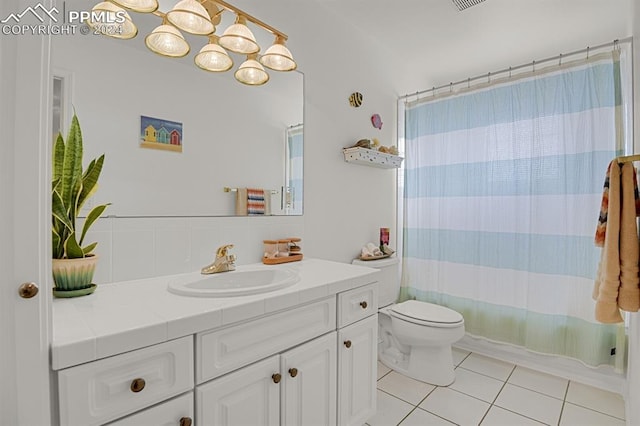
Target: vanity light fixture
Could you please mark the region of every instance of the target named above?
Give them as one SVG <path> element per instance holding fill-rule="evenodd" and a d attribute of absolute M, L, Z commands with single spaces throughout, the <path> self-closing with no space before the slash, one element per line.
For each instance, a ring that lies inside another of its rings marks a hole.
<path fill-rule="evenodd" d="M 145 38 L 145 45 L 152 51 L 163 56 L 176 58 L 185 56 L 189 53 L 190 48 L 183 35 L 174 26 L 164 23 L 156 28 Z"/>
<path fill-rule="evenodd" d="M 92 10 L 91 18 L 87 21 L 87 25 L 97 32 L 101 34 L 120 39 L 129 39 L 133 38 L 137 35 L 138 30 L 127 11 L 116 4 L 108 1 L 104 1 L 95 5 Z M 93 20 L 94 17 L 101 17 L 102 21 L 98 22 Z"/>
<path fill-rule="evenodd" d="M 100 34 L 123 39 L 136 37 L 138 30 L 125 9 L 143 13 L 151 13 L 162 18 L 164 22 L 145 37 L 145 43 L 149 49 L 158 54 L 169 57 L 183 57 L 189 53 L 190 47 L 180 30 L 191 34 L 209 36 L 209 41 L 194 58 L 195 65 L 206 71 L 219 72 L 227 71 L 233 67 L 233 61 L 226 50 L 248 57 L 234 74 L 239 82 L 249 85 L 263 85 L 270 79 L 263 66 L 275 71 L 291 71 L 296 69 L 297 65 L 285 43 L 288 38 L 285 34 L 269 25 L 223 0 L 181 0 L 168 12 L 159 11 L 157 0 L 106 0 L 96 5 L 93 10 L 107 12 L 95 15 L 114 23 L 112 32 L 102 21 L 93 23 L 94 28 L 108 28 Z M 261 49 L 247 22 L 275 36 L 275 42 L 260 56 Z M 214 34 L 224 12 L 230 12 L 236 15 L 235 22 L 225 30 L 220 37 Z"/>
<path fill-rule="evenodd" d="M 291 52 L 284 45 L 285 41 L 281 36 L 277 35 L 274 44 L 267 49 L 260 59 L 260 63 L 268 68 L 277 71 L 290 71 L 296 69 L 297 65 L 293 59 Z"/>
<path fill-rule="evenodd" d="M 212 35 L 209 39 L 209 44 L 205 45 L 195 57 L 194 60 L 196 65 L 202 69 L 213 72 L 223 72 L 228 70 L 233 66 L 233 62 L 228 54 L 218 43 L 218 36 Z"/>
<path fill-rule="evenodd" d="M 115 4 L 123 8 L 137 12 L 144 13 L 149 13 L 154 12 L 158 9 L 159 5 L 157 0 L 110 0 Z"/>
<path fill-rule="evenodd" d="M 263 67 L 256 59 L 256 54 L 247 55 L 247 60 L 243 63 L 240 66 L 234 75 L 237 80 L 242 83 L 247 85 L 254 86 L 263 85 L 269 80 L 269 76 L 266 72 Z"/>
<path fill-rule="evenodd" d="M 255 37 L 251 31 L 246 25 L 246 19 L 241 15 L 237 15 L 235 23 L 226 29 L 220 38 L 219 42 L 221 46 L 233 52 L 241 54 L 251 54 L 256 53 L 260 50 L 260 46 L 257 43 Z"/>
<path fill-rule="evenodd" d="M 202 4 L 195 0 L 181 0 L 170 11 L 166 13 L 166 19 L 179 29 L 192 34 L 199 35 L 207 35 L 214 32 L 215 28 L 207 11 Z"/>

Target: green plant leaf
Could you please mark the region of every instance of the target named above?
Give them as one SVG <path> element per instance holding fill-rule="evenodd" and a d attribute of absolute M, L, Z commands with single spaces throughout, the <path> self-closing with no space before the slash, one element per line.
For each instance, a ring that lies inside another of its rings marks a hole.
<path fill-rule="evenodd" d="M 61 197 L 57 191 L 53 191 L 52 196 L 52 215 L 54 219 L 58 221 L 71 231 L 73 231 L 73 224 L 70 220 L 68 216 Z"/>
<path fill-rule="evenodd" d="M 109 204 L 104 204 L 106 205 L 102 205 L 94 207 L 88 215 L 85 220 L 80 240 L 80 245 L 82 245 L 85 236 L 87 232 L 90 227 L 100 216 L 104 211 Z"/>
<path fill-rule="evenodd" d="M 61 181 L 63 166 L 65 150 L 65 144 L 61 133 L 59 133 L 57 137 L 56 141 L 54 145 L 53 156 L 53 182 Z"/>
<path fill-rule="evenodd" d="M 61 259 L 64 255 L 64 248 L 61 243 L 61 239 L 55 228 L 53 229 L 52 230 L 52 258 L 57 259 Z"/>
<path fill-rule="evenodd" d="M 84 173 L 82 165 L 83 147 L 82 135 L 78 119 L 74 112 L 66 142 L 60 133 L 54 143 L 53 158 L 52 185 L 52 241 L 53 249 L 52 254 L 54 258 L 82 258 L 95 249 L 97 243 L 88 244 L 83 250 L 81 246 L 90 227 L 101 215 L 109 204 L 93 208 L 85 220 L 81 234 L 77 233 L 76 226 L 77 216 L 85 202 L 95 192 L 104 161 L 104 155 L 91 161 Z M 76 239 L 80 234 L 80 242 Z"/>
<path fill-rule="evenodd" d="M 71 211 L 72 206 L 76 207 L 77 196 L 82 174 L 82 137 L 78 120 L 76 115 L 74 114 L 65 145 L 62 171 L 61 178 L 61 195 L 64 205 L 69 212 L 70 217 L 75 217 L 75 211 Z"/>
<path fill-rule="evenodd" d="M 65 248 L 66 258 L 70 259 L 79 258 L 84 258 L 84 253 L 82 249 L 78 243 L 77 244 L 75 232 L 72 232 L 69 236 L 65 242 Z"/>
<path fill-rule="evenodd" d="M 97 182 L 99 178 L 103 165 L 104 159 L 104 153 L 96 160 L 92 160 L 82 177 L 82 190 L 79 196 L 78 203 L 78 211 L 81 209 L 85 202 L 89 197 L 93 195 L 97 188 Z"/>
<path fill-rule="evenodd" d="M 85 257 L 92 253 L 93 249 L 94 250 L 98 243 L 97 242 L 93 242 L 95 243 L 90 244 L 83 248 L 82 249 L 83 252 Z"/>

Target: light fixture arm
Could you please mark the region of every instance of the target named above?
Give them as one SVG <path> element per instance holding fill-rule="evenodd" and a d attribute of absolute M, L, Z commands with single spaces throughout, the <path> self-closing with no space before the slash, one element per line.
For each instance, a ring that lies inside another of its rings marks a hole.
<path fill-rule="evenodd" d="M 236 14 L 244 17 L 251 22 L 274 35 L 282 37 L 286 41 L 288 38 L 288 36 L 275 28 L 254 17 L 246 12 L 228 3 L 223 0 L 198 0 L 203 4 L 208 2 L 212 2 L 223 8 Z"/>
<path fill-rule="evenodd" d="M 109 34 L 105 35 L 117 38 L 134 38 L 138 31 L 125 10 L 117 4 L 121 3 L 132 10 L 142 13 L 150 13 L 160 18 L 163 22 L 145 37 L 145 44 L 153 53 L 172 58 L 180 58 L 189 54 L 190 47 L 181 31 L 200 36 L 208 36 L 209 43 L 202 47 L 193 59 L 196 66 L 208 72 L 225 72 L 233 67 L 233 61 L 227 51 L 247 56 L 246 60 L 241 64 L 234 74 L 235 78 L 241 83 L 252 86 L 258 86 L 266 83 L 269 79 L 269 74 L 265 71 L 265 67 L 273 71 L 286 72 L 295 70 L 297 66 L 289 49 L 285 46 L 288 36 L 275 28 L 223 0 L 180 0 L 171 10 L 164 12 L 157 9 L 158 0 L 103 0 L 91 10 L 116 12 L 125 14 L 127 19 L 126 37 Z M 252 32 L 246 25 L 247 21 L 276 37 L 274 43 L 260 55 L 261 48 Z M 235 23 L 226 28 L 223 34 L 219 36 L 215 35 L 216 26 L 222 22 L 221 16 L 225 11 L 235 14 Z"/>
<path fill-rule="evenodd" d="M 288 40 L 288 36 L 282 32 L 244 11 L 222 0 L 197 0 L 202 4 L 211 3 L 215 4 L 221 8 L 242 16 L 247 20 L 276 36 L 281 37 L 284 41 Z M 166 13 L 159 10 L 157 10 L 151 13 L 164 19 Z M 211 16 L 211 21 L 222 14 L 224 10 L 221 10 L 213 16 Z"/>

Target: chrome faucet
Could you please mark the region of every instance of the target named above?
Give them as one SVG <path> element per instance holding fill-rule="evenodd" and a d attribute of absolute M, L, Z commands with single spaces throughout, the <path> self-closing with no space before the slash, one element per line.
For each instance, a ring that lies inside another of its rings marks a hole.
<path fill-rule="evenodd" d="M 216 252 L 216 257 L 212 263 L 202 268 L 201 271 L 202 274 L 212 274 L 222 272 L 231 271 L 235 270 L 235 264 L 236 256 L 233 254 L 228 254 L 229 249 L 233 248 L 233 244 L 227 244 L 229 245 L 224 245 L 218 248 Z"/>

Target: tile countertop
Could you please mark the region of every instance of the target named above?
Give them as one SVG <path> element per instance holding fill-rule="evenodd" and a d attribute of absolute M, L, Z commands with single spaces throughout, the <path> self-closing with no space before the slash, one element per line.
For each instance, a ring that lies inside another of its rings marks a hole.
<path fill-rule="evenodd" d="M 346 290 L 368 284 L 377 280 L 378 271 L 372 268 L 316 259 L 308 259 L 302 261 L 270 266 L 274 268 L 292 268 L 300 274 L 300 281 L 289 287 L 262 294 L 222 298 L 181 296 L 168 292 L 167 287 L 169 280 L 188 275 L 201 278 L 200 272 L 136 280 L 100 285 L 92 295 L 66 299 L 53 299 L 52 369 L 57 370 L 178 338 L 184 336 L 249 319 L 327 297 Z"/>

